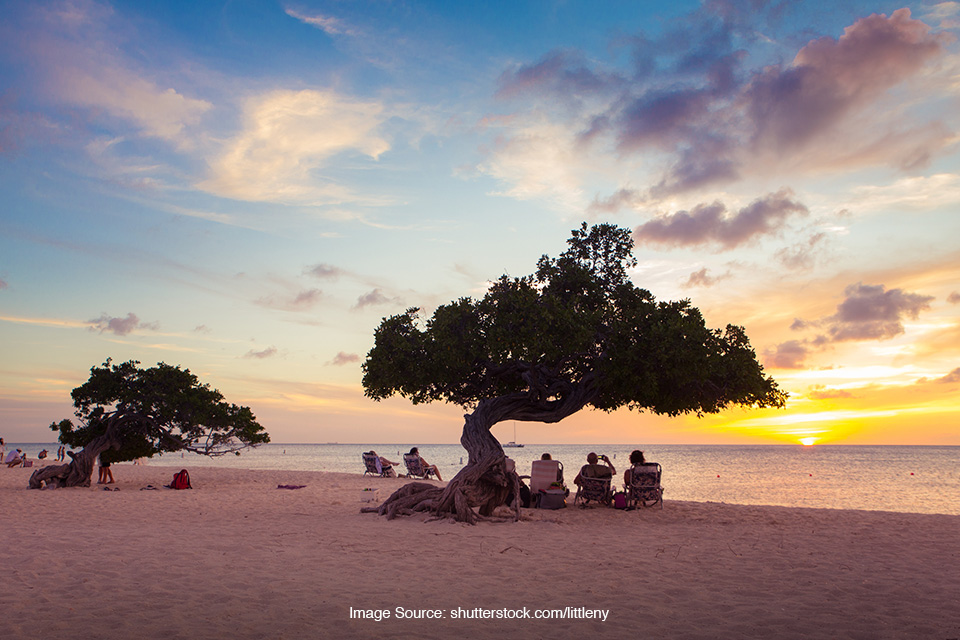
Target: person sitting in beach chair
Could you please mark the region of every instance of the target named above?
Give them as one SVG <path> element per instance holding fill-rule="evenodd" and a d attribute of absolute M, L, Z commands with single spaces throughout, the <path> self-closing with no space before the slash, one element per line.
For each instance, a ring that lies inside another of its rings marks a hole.
<path fill-rule="evenodd" d="M 583 466 L 574 481 L 578 488 L 574 502 L 584 506 L 592 500 L 605 505 L 609 505 L 612 497 L 611 484 L 616 471 L 609 459 L 606 455 L 601 455 L 591 452 L 587 457 L 587 464 Z M 604 466 L 598 463 L 603 460 Z"/>
<path fill-rule="evenodd" d="M 430 475 L 435 475 L 438 480 L 442 481 L 442 478 L 436 465 L 431 465 L 419 455 L 418 447 L 413 447 L 408 454 L 404 454 L 404 460 L 407 470 L 407 476 L 419 478 L 428 479 Z"/>
<path fill-rule="evenodd" d="M 624 471 L 624 486 L 627 497 L 627 508 L 639 506 L 654 506 L 659 503 L 662 510 L 663 505 L 662 498 L 663 489 L 660 484 L 662 472 L 661 466 L 657 463 L 646 462 L 642 451 L 634 450 L 630 456 L 631 468 Z"/>
<path fill-rule="evenodd" d="M 397 475 L 393 468 L 397 463 L 390 461 L 383 457 L 378 455 L 375 451 L 372 450 L 362 454 L 363 461 L 365 465 L 365 470 L 364 475 L 373 474 L 383 477 L 396 477 Z"/>
<path fill-rule="evenodd" d="M 544 453 L 540 460 L 533 461 L 531 469 L 530 481 L 531 503 L 533 507 L 539 507 L 541 496 L 548 491 L 562 490 L 565 498 L 569 492 L 564 485 L 563 472 L 563 466 L 561 461 L 553 460 L 549 453 Z"/>

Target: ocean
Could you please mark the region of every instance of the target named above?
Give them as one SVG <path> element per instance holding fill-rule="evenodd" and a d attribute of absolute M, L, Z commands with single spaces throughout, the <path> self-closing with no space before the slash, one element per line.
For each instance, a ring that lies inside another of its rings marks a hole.
<path fill-rule="evenodd" d="M 675 500 L 817 508 L 872 510 L 960 515 L 960 446 L 755 445 L 641 445 L 647 460 L 662 464 L 665 501 Z M 327 444 L 270 444 L 215 459 L 193 454 L 167 454 L 145 461 L 149 465 L 168 467 L 209 466 L 231 468 L 300 470 L 363 473 L 361 453 L 372 449 L 391 460 L 402 462 L 402 455 L 415 445 L 427 461 L 438 466 L 445 481 L 453 477 L 467 461 L 467 452 L 458 444 Z M 633 445 L 570 445 L 528 444 L 521 448 L 505 448 L 522 474 L 528 474 L 532 462 L 546 452 L 563 463 L 569 486 L 590 451 L 607 455 L 616 468 L 620 485 Z M 57 443 L 7 443 L 6 451 L 20 447 L 33 459 L 43 447 L 55 456 Z M 114 466 L 114 475 L 122 474 L 122 465 Z"/>

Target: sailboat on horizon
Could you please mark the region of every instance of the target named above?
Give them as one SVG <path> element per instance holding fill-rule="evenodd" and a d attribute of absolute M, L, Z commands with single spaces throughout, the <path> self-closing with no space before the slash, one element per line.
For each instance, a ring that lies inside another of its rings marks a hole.
<path fill-rule="evenodd" d="M 516 441 L 516 426 L 515 421 L 513 425 L 514 429 L 514 440 L 511 441 L 502 445 L 505 448 L 523 448 L 525 444 L 518 444 Z"/>

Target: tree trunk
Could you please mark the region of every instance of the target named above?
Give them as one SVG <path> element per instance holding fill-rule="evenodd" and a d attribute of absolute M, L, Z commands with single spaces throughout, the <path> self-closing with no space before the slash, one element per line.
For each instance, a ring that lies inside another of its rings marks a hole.
<path fill-rule="evenodd" d="M 29 488 L 34 489 L 43 488 L 43 482 L 49 487 L 59 488 L 66 487 L 90 487 L 92 474 L 98 456 L 103 452 L 110 449 L 117 450 L 122 446 L 122 442 L 117 435 L 119 424 L 129 417 L 115 414 L 108 418 L 108 425 L 104 434 L 93 439 L 79 453 L 67 452 L 72 460 L 67 464 L 46 466 L 34 472 L 29 479 Z"/>
<path fill-rule="evenodd" d="M 493 425 L 505 420 L 536 421 L 550 423 L 557 422 L 583 408 L 595 396 L 595 387 L 590 380 L 577 385 L 567 385 L 562 395 L 553 395 L 545 399 L 542 394 L 523 392 L 480 401 L 474 413 L 466 414 L 461 441 L 469 456 L 467 465 L 443 488 L 420 482 L 408 484 L 395 492 L 379 507 L 361 509 L 362 512 L 375 512 L 392 519 L 400 515 L 409 515 L 417 511 L 431 511 L 440 516 L 451 516 L 458 521 L 475 524 L 478 519 L 491 516 L 496 508 L 504 504 L 510 492 L 514 491 L 514 520 L 519 520 L 519 478 L 517 472 L 508 470 L 503 449 L 491 432 Z"/>

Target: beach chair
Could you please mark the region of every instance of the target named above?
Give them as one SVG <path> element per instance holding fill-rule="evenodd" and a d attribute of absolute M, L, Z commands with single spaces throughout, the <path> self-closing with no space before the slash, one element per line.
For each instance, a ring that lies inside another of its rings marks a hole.
<path fill-rule="evenodd" d="M 385 469 L 383 468 L 378 455 L 369 453 L 363 453 L 362 457 L 365 468 L 364 476 L 369 474 L 381 477 L 387 477 L 389 468 Z"/>
<path fill-rule="evenodd" d="M 563 475 L 563 467 L 561 462 L 557 460 L 535 460 L 532 464 L 530 479 L 530 489 L 533 507 L 539 507 L 539 502 L 543 492 L 552 489 L 556 489 L 555 483 L 560 482 L 562 489 Z"/>
<path fill-rule="evenodd" d="M 407 477 L 427 479 L 433 474 L 432 469 L 425 469 L 419 456 L 415 454 L 404 454 L 403 458 L 407 471 Z"/>
<path fill-rule="evenodd" d="M 578 504 L 582 507 L 586 507 L 591 500 L 601 504 L 609 506 L 612 496 L 611 486 L 612 478 L 597 478 L 581 477 L 577 493 L 574 500 L 574 504 Z"/>
<path fill-rule="evenodd" d="M 661 479 L 662 471 L 661 466 L 657 463 L 646 463 L 631 467 L 631 481 L 627 489 L 627 503 L 629 508 L 638 506 L 649 507 L 655 506 L 659 503 L 661 509 L 663 508 Z"/>

